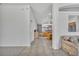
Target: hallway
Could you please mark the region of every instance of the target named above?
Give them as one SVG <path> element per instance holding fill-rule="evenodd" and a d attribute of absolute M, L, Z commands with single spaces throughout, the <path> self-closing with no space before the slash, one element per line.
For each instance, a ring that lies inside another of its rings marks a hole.
<path fill-rule="evenodd" d="M 79 44 L 79 9 L 79 4 L 62 4 L 56 3 L 58 4 L 50 3 L 36 3 L 38 4 L 34 3 L 35 4 L 31 3 L 9 3 L 11 4 L 7 3 L 8 4 L 4 3 L 1 3 L 0 6 L 0 13 L 1 11 L 0 16 L 0 56 L 65 56 L 70 55 L 67 53 L 73 54 L 77 54 L 77 53 L 73 53 L 78 51 L 78 55 L 79 55 L 79 45 L 78 46 L 77 48 L 77 44 L 76 46 L 77 42 Z M 61 37 L 66 37 L 66 40 L 65 38 L 61 39 L 63 38 Z M 38 36 L 42 36 L 40 37 L 38 39 Z M 64 49 L 61 49 L 63 48 L 64 46 Z M 48 37 L 46 38 L 43 37 Z M 61 41 L 66 41 L 64 42 Z M 60 49 L 61 46 L 62 48 Z M 71 37 L 72 35 L 72 39 Z M 76 37 L 77 35 L 78 37 Z M 75 41 L 75 45 L 74 43 Z M 78 50 L 76 49 L 78 48 Z M 62 44 L 63 43 L 65 44 Z"/>
<path fill-rule="evenodd" d="M 35 39 L 34 43 L 33 41 L 31 45 L 33 46 L 30 47 L 0 47 L 0 56 L 66 56 L 67 55 L 64 51 L 60 49 L 61 50 L 53 50 L 51 44 L 51 40 L 48 40 L 41 37 L 42 38 L 36 39 Z"/>

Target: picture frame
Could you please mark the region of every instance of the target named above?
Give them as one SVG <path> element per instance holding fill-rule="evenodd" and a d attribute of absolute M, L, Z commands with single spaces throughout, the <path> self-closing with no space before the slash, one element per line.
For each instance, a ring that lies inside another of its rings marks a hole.
<path fill-rule="evenodd" d="M 77 15 L 69 15 L 68 18 L 68 32 L 77 32 Z"/>

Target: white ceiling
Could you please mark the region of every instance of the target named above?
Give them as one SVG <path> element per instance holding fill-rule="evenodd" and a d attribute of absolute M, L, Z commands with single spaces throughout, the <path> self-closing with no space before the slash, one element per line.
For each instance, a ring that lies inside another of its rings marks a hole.
<path fill-rule="evenodd" d="M 59 11 L 71 11 L 75 12 L 79 11 L 79 4 L 73 4 L 65 6 L 59 8 Z"/>
<path fill-rule="evenodd" d="M 37 3 L 35 4 L 31 4 L 32 12 L 35 17 L 35 21 L 36 19 L 38 23 L 41 24 L 48 22 L 49 19 L 46 18 L 50 16 L 47 15 L 51 12 L 51 4 L 47 3 Z"/>

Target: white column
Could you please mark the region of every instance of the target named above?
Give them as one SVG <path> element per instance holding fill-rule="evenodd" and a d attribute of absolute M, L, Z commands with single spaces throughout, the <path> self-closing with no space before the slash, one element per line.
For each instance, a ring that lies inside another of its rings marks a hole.
<path fill-rule="evenodd" d="M 53 4 L 53 5 L 52 9 L 53 7 L 52 11 L 53 15 L 52 14 L 53 18 L 52 21 L 53 25 L 52 23 L 53 27 L 52 25 L 53 32 L 51 33 L 53 34 L 52 39 L 53 37 L 52 42 L 52 48 L 55 49 L 59 49 L 61 47 L 60 42 L 60 37 L 58 27 L 59 29 L 58 24 L 58 19 L 59 21 L 58 16 L 59 12 L 58 9 L 58 5 L 57 4 Z"/>
<path fill-rule="evenodd" d="M 25 6 L 25 20 L 26 18 L 25 23 L 25 32 L 26 30 L 25 35 L 25 39 L 27 40 L 28 44 L 28 46 L 31 46 L 31 36 L 30 23 L 30 5 L 28 4 L 26 5 Z"/>

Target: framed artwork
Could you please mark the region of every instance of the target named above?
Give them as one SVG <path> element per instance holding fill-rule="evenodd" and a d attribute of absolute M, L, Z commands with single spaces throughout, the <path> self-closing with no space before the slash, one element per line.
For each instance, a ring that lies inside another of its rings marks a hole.
<path fill-rule="evenodd" d="M 77 16 L 75 15 L 69 15 L 68 18 L 68 32 L 76 32 L 76 26 Z"/>

